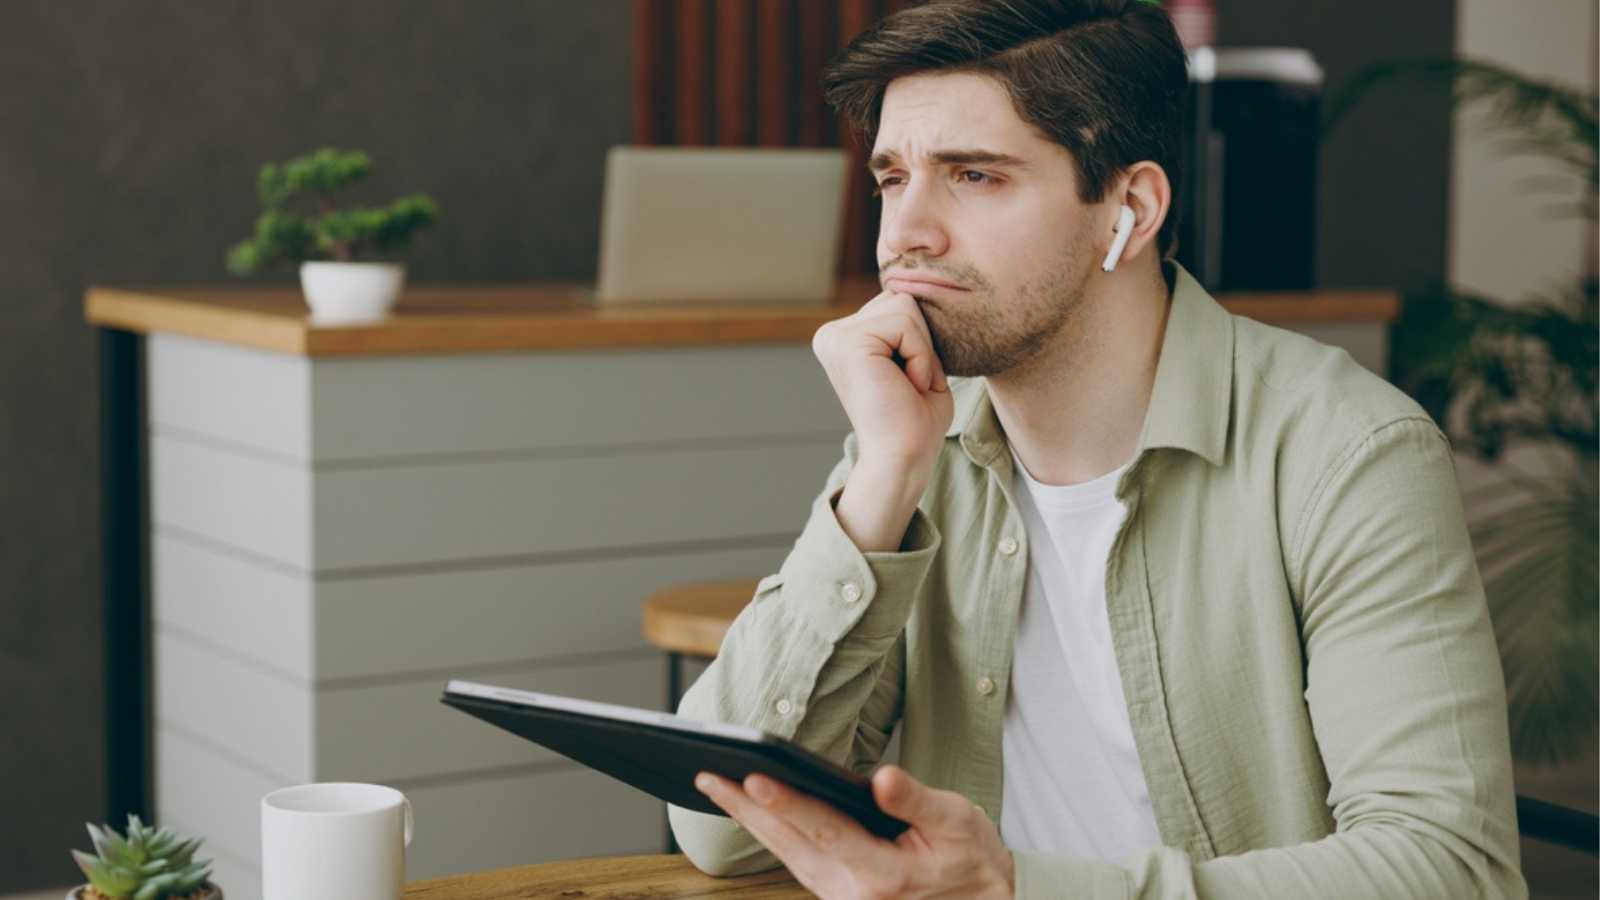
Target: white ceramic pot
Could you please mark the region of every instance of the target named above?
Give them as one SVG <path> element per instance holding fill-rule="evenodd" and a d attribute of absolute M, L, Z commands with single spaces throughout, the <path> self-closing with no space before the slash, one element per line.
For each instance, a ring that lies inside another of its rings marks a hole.
<path fill-rule="evenodd" d="M 390 313 L 404 285 L 405 268 L 403 263 L 375 262 L 308 261 L 301 263 L 300 276 L 303 293 L 311 310 L 311 320 L 318 324 L 348 324 L 368 322 L 382 319 Z"/>
<path fill-rule="evenodd" d="M 209 892 L 201 895 L 204 900 L 224 900 L 223 893 L 221 889 L 215 885 L 208 882 L 204 886 Z M 66 900 L 83 900 L 84 893 L 88 885 L 81 885 L 75 888 L 66 896 Z"/>

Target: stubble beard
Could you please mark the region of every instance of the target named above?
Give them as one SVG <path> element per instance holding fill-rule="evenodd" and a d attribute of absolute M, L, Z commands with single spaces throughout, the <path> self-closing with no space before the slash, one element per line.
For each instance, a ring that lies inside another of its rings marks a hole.
<path fill-rule="evenodd" d="M 1038 360 L 1080 311 L 1090 270 L 1079 262 L 1087 257 L 1069 247 L 1054 264 L 1036 279 L 1021 286 L 1011 298 L 998 298 L 992 288 L 976 289 L 958 301 L 918 299 L 936 352 L 946 375 L 970 377 L 1016 374 Z"/>

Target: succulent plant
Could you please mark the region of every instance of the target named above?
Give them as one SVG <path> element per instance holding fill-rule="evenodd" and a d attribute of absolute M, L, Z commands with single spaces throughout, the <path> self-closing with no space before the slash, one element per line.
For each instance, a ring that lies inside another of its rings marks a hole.
<path fill-rule="evenodd" d="M 84 893 L 84 900 L 176 900 L 203 896 L 210 872 L 210 861 L 192 862 L 193 854 L 201 843 L 201 839 L 186 839 L 166 827 L 156 830 L 143 824 L 137 815 L 129 814 L 125 838 L 109 826 L 86 825 L 97 854 L 73 850 L 72 855 L 89 880 L 90 886 Z"/>

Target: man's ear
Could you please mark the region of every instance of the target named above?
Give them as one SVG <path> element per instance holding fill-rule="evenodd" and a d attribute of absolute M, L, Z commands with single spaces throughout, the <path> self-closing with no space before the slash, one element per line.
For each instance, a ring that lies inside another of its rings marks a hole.
<path fill-rule="evenodd" d="M 1171 206 L 1171 185 L 1164 170 L 1154 162 L 1142 161 L 1131 165 L 1123 175 L 1121 188 L 1108 199 L 1115 201 L 1120 198 L 1120 204 L 1113 204 L 1112 209 L 1124 204 L 1133 210 L 1135 217 L 1134 229 L 1120 258 L 1124 260 L 1136 259 L 1148 246 L 1155 246 L 1162 225 Z"/>

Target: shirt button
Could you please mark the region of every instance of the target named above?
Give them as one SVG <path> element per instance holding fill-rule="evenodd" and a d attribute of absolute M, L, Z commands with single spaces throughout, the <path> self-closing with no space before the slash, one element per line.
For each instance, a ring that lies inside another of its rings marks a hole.
<path fill-rule="evenodd" d="M 859 586 L 852 582 L 842 585 L 840 592 L 843 600 L 847 603 L 855 603 L 861 598 L 862 592 Z"/>
<path fill-rule="evenodd" d="M 785 698 L 777 701 L 775 708 L 777 712 L 780 716 L 788 716 L 793 710 L 793 705 L 789 699 Z"/>
<path fill-rule="evenodd" d="M 1017 551 L 1019 546 L 1017 541 L 1009 536 L 1000 541 L 998 548 L 1001 553 L 1007 557 L 1014 555 Z"/>
<path fill-rule="evenodd" d="M 989 676 L 984 676 L 979 678 L 976 684 L 976 688 L 979 694 L 985 696 L 991 695 L 995 689 L 995 684 Z"/>

